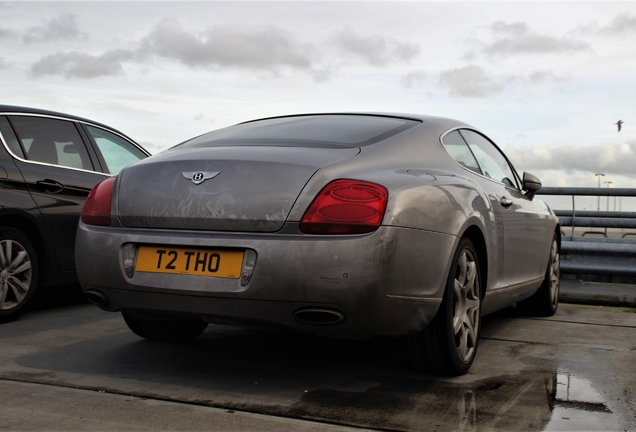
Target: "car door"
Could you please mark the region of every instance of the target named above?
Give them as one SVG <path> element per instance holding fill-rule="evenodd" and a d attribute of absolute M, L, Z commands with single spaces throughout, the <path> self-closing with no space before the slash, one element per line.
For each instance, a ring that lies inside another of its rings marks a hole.
<path fill-rule="evenodd" d="M 542 264 L 546 251 L 545 241 L 547 226 L 542 219 L 545 213 L 540 203 L 535 202 L 523 193 L 511 165 L 497 146 L 484 136 L 472 130 L 464 129 L 459 130 L 477 160 L 484 176 L 491 180 L 492 186 L 496 198 L 495 209 L 503 222 L 504 239 L 503 264 L 503 280 L 510 287 L 519 287 L 522 292 L 525 286 L 534 284 L 542 278 L 543 274 Z"/>
<path fill-rule="evenodd" d="M 33 115 L 9 115 L 9 120 L 17 136 L 23 151 L 23 158 L 18 157 L 15 161 L 23 176 L 29 191 L 37 206 L 54 249 L 58 264 L 63 271 L 75 271 L 74 247 L 77 224 L 85 200 L 91 189 L 109 175 L 99 172 L 101 169 L 91 148 L 87 148 L 86 142 L 81 137 L 77 122 L 64 119 Z"/>

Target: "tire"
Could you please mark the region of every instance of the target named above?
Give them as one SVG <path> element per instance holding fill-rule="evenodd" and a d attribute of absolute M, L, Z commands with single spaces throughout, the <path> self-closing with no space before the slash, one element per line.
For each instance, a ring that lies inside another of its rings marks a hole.
<path fill-rule="evenodd" d="M 200 335 L 206 328 L 209 324 L 199 319 L 193 319 L 187 318 L 179 319 L 143 318 L 122 312 L 122 316 L 130 329 L 139 336 L 146 339 L 159 341 L 178 342 L 194 339 Z"/>
<path fill-rule="evenodd" d="M 517 303 L 517 309 L 522 314 L 532 316 L 553 316 L 556 312 L 558 308 L 558 300 L 560 284 L 560 253 L 558 241 L 556 234 L 555 234 L 551 243 L 549 259 L 543 282 L 535 294 L 528 298 Z"/>
<path fill-rule="evenodd" d="M 37 254 L 30 240 L 19 230 L 3 226 L 0 230 L 0 323 L 13 321 L 20 315 L 34 294 L 38 284 L 39 266 Z"/>
<path fill-rule="evenodd" d="M 426 329 L 420 333 L 405 339 L 405 359 L 410 366 L 418 371 L 439 373 L 454 376 L 466 373 L 472 364 L 476 355 L 481 324 L 481 273 L 477 254 L 471 240 L 464 237 L 460 242 L 453 258 L 443 299 L 438 313 Z"/>

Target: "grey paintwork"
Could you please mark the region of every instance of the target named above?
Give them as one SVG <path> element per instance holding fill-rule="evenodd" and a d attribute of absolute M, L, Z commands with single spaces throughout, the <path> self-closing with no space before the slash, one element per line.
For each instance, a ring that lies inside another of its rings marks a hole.
<path fill-rule="evenodd" d="M 115 187 L 110 227 L 79 226 L 77 240 L 77 268 L 84 290 L 97 290 L 105 294 L 110 303 L 102 309 L 113 311 L 139 309 L 189 313 L 213 322 L 253 320 L 284 325 L 298 330 L 341 335 L 362 334 L 404 335 L 421 331 L 436 314 L 445 288 L 451 258 L 461 237 L 468 234 L 480 245 L 480 258 L 486 290 L 482 311 L 487 313 L 531 296 L 541 283 L 558 220 L 543 202 L 526 197 L 523 192 L 463 168 L 448 154 L 439 139 L 451 129 L 472 127 L 452 119 L 407 115 L 422 123 L 386 140 L 357 149 L 330 149 L 271 147 L 216 148 L 183 150 L 178 147 L 130 166 L 122 172 Z M 313 199 L 326 184 L 339 177 L 382 183 L 390 194 L 382 225 L 376 232 L 361 235 L 323 236 L 301 234 L 297 225 Z M 257 251 L 257 265 L 249 284 L 242 287 L 239 280 L 137 272 L 131 279 L 124 274 L 121 251 L 126 243 L 249 249 Z M 299 308 L 316 306 L 340 310 L 347 318 L 345 322 L 329 326 L 308 325 L 294 320 L 292 313 Z M 180 173 L 195 171 L 220 171 L 219 176 L 196 187 Z"/>
<path fill-rule="evenodd" d="M 354 156 L 360 152 L 358 148 L 336 149 L 273 147 L 242 147 L 180 148 L 161 154 L 122 173 L 118 191 L 119 215 L 123 225 L 130 227 L 210 230 L 254 232 L 274 232 L 281 229 L 293 204 L 303 187 L 316 170 L 328 164 Z M 206 172 L 220 172 L 213 180 L 196 184 L 184 177 L 183 172 Z"/>

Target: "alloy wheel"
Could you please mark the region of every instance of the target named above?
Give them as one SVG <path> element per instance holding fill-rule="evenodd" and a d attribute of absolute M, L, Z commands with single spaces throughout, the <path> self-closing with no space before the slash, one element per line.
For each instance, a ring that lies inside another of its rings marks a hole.
<path fill-rule="evenodd" d="M 550 282 L 550 299 L 552 305 L 556 305 L 558 301 L 560 282 L 560 259 L 557 241 L 554 239 L 552 243 L 550 254 L 550 268 L 549 272 Z"/>
<path fill-rule="evenodd" d="M 473 253 L 468 249 L 464 249 L 461 254 L 457 262 L 453 289 L 454 293 L 453 298 L 454 303 L 452 324 L 457 352 L 462 361 L 468 361 L 473 355 L 477 346 L 477 342 L 480 319 L 480 300 L 479 279 L 477 273 L 477 265 Z"/>
<path fill-rule="evenodd" d="M 0 242 L 0 310 L 9 310 L 14 308 L 21 304 L 27 296 L 32 282 L 32 265 L 30 256 L 22 244 L 14 240 L 7 239 Z"/>

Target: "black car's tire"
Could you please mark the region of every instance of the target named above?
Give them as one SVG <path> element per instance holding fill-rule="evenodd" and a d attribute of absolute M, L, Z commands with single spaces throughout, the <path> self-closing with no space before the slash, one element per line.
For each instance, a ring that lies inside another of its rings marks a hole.
<path fill-rule="evenodd" d="M 22 313 L 25 307 L 33 296 L 38 285 L 39 267 L 37 254 L 30 240 L 20 231 L 14 228 L 6 227 L 0 227 L 0 323 L 13 321 Z"/>
<path fill-rule="evenodd" d="M 443 299 L 438 313 L 426 329 L 418 334 L 405 338 L 404 344 L 405 359 L 410 366 L 418 371 L 442 373 L 448 375 L 460 375 L 466 373 L 472 364 L 477 351 L 481 321 L 481 273 L 477 254 L 471 240 L 464 237 L 460 242 L 453 258 Z"/>
<path fill-rule="evenodd" d="M 191 319 L 187 318 L 179 319 L 166 319 L 144 318 L 139 317 L 123 312 L 121 313 L 127 325 L 134 333 L 143 338 L 147 339 L 160 341 L 179 342 L 196 338 L 205 330 L 209 324 L 199 319 Z"/>
<path fill-rule="evenodd" d="M 551 243 L 549 259 L 544 279 L 537 292 L 530 297 L 517 303 L 517 310 L 522 314 L 532 316 L 553 316 L 556 312 L 558 308 L 558 300 L 560 284 L 560 253 L 558 241 L 556 234 L 555 234 Z"/>

